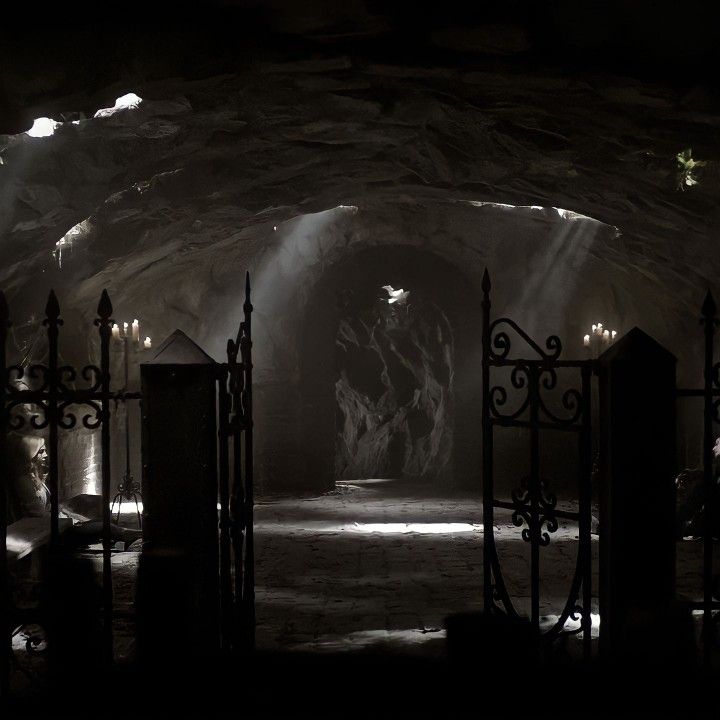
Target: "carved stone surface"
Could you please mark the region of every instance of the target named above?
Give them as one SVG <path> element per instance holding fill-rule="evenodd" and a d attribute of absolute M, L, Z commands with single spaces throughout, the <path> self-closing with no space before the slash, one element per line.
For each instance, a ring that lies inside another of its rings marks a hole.
<path fill-rule="evenodd" d="M 385 304 L 370 325 L 355 317 L 346 318 L 340 325 L 337 343 L 339 376 L 335 386 L 337 400 L 342 419 L 338 426 L 336 450 L 336 478 L 397 477 L 440 481 L 448 476 L 453 427 L 452 401 L 453 355 L 452 335 L 447 320 L 436 307 L 416 303 L 411 307 L 394 310 Z"/>

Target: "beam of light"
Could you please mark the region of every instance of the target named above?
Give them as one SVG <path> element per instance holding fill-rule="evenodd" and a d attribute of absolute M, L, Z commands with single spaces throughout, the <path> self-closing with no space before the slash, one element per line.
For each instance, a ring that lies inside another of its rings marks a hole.
<path fill-rule="evenodd" d="M 12 531 L 8 529 L 7 534 L 7 549 L 9 553 L 19 554 L 26 550 L 30 547 L 30 543 L 27 538 L 15 536 Z"/>
<path fill-rule="evenodd" d="M 314 649 L 336 652 L 346 650 L 355 650 L 379 645 L 384 646 L 391 644 L 405 646 L 416 646 L 430 641 L 445 640 L 446 632 L 443 628 L 417 629 L 385 629 L 354 631 L 344 635 L 336 635 L 328 634 L 319 636 L 316 640 L 306 643 L 312 645 Z"/>
<path fill-rule="evenodd" d="M 365 523 L 361 524 L 355 523 L 344 528 L 350 532 L 365 533 L 398 534 L 414 533 L 419 534 L 438 534 L 469 533 L 482 531 L 482 524 L 453 522 L 449 523 Z"/>
<path fill-rule="evenodd" d="M 271 353 L 288 331 L 284 326 L 288 306 L 298 302 L 306 290 L 316 283 L 330 258 L 330 253 L 336 241 L 332 228 L 346 216 L 356 215 L 359 207 L 352 205 L 339 205 L 328 210 L 300 215 L 285 221 L 268 220 L 266 228 L 271 242 L 258 265 L 250 268 L 253 290 L 253 303 L 256 308 L 253 327 L 255 345 L 259 354 L 255 358 L 256 365 L 270 369 L 269 362 L 276 362 L 262 354 Z M 235 308 L 231 306 L 218 323 L 207 323 L 197 339 L 210 355 L 219 359 L 225 357 L 227 337 L 234 337 L 237 331 L 237 321 L 242 315 L 242 297 L 238 295 Z M 244 236 L 239 231 L 238 240 Z M 257 215 L 267 214 L 268 209 Z"/>
<path fill-rule="evenodd" d="M 89 471 L 84 480 L 85 486 L 84 493 L 92 495 L 98 494 L 100 486 L 97 470 L 98 465 L 96 461 L 99 455 L 98 438 L 98 433 L 94 432 L 90 436 L 90 451 L 86 461 L 89 467 Z"/>
<path fill-rule="evenodd" d="M 489 207 L 507 210 L 519 210 L 517 209 L 546 211 L 546 209 L 555 211 L 560 218 L 570 221 L 585 220 L 591 220 L 595 222 L 599 222 L 589 216 L 569 210 L 552 206 L 530 205 L 515 205 L 497 202 L 468 200 L 467 203 L 475 207 Z"/>
<path fill-rule="evenodd" d="M 119 109 L 134 109 L 138 107 L 143 100 L 137 94 L 130 92 L 116 99 L 114 108 Z"/>
<path fill-rule="evenodd" d="M 58 269 L 62 269 L 64 257 L 65 253 L 72 253 L 74 241 L 83 239 L 89 236 L 93 229 L 93 225 L 90 218 L 86 219 L 78 223 L 68 230 L 55 244 L 55 248 L 52 253 L 58 265 Z"/>
<path fill-rule="evenodd" d="M 120 514 L 135 514 L 138 510 L 142 513 L 144 508 L 142 500 L 138 500 L 137 509 L 135 502 L 131 501 L 123 500 L 120 504 Z M 110 505 L 113 513 L 117 513 L 118 509 L 118 505 L 116 502 L 113 506 L 112 501 Z"/>
<path fill-rule="evenodd" d="M 131 92 L 116 99 L 114 106 L 110 108 L 101 108 L 94 114 L 93 118 L 100 118 L 112 116 L 117 112 L 122 110 L 137 109 L 142 102 L 142 98 Z"/>
<path fill-rule="evenodd" d="M 464 523 L 458 522 L 436 523 L 406 523 L 402 522 L 368 523 L 348 523 L 342 524 L 327 520 L 305 520 L 301 522 L 258 520 L 255 524 L 256 532 L 266 535 L 298 535 L 315 536 L 329 534 L 336 535 L 343 532 L 347 535 L 364 536 L 371 535 L 382 536 L 411 535 L 419 536 L 428 535 L 444 535 L 448 536 L 460 534 L 468 536 L 482 533 L 483 525 L 479 523 Z"/>
<path fill-rule="evenodd" d="M 336 486 L 341 487 L 358 487 L 366 485 L 384 484 L 396 482 L 395 478 L 364 478 L 366 479 L 349 480 L 351 481 L 341 480 L 336 481 Z"/>
<path fill-rule="evenodd" d="M 559 615 L 543 615 L 540 620 L 540 626 L 542 631 L 548 630 L 555 625 L 559 618 Z M 598 637 L 600 626 L 600 614 L 591 612 L 591 637 Z M 579 630 L 581 626 L 581 620 L 579 615 L 577 621 L 570 618 L 567 619 L 563 627 L 563 631 L 570 632 Z M 579 634 L 575 637 L 582 637 Z"/>
<path fill-rule="evenodd" d="M 62 124 L 46 117 L 42 117 L 34 120 L 33 126 L 25 133 L 31 137 L 47 137 L 53 135 L 56 127 Z"/>
<path fill-rule="evenodd" d="M 129 513 L 130 514 L 135 514 L 138 509 L 142 513 L 144 508 L 143 501 L 138 499 L 137 509 L 134 501 L 123 500 L 120 504 L 120 510 L 121 514 Z M 114 513 L 117 513 L 118 506 L 116 502 L 114 506 L 111 502 L 111 507 Z M 220 503 L 216 503 L 216 509 L 219 511 L 221 507 Z"/>

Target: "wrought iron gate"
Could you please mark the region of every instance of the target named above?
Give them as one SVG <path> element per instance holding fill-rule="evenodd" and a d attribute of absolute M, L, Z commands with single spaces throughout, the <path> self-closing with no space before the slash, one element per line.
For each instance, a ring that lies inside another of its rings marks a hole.
<path fill-rule="evenodd" d="M 111 301 L 106 291 L 102 292 L 95 321 L 99 336 L 99 365 L 87 365 L 78 370 L 68 365 L 60 365 L 58 346 L 59 328 L 64 324 L 55 292 L 50 292 L 43 321 L 47 337 L 47 365 L 7 366 L 6 353 L 10 315 L 4 294 L 0 292 L 0 698 L 8 692 L 12 643 L 13 619 L 7 560 L 7 433 L 25 427 L 47 431 L 48 483 L 50 494 L 50 560 L 59 549 L 59 432 L 78 426 L 101 432 L 102 524 L 103 568 L 102 579 L 103 650 L 108 665 L 113 661 L 113 594 L 111 565 L 112 539 L 111 528 L 110 403 L 141 399 L 140 393 L 111 391 L 110 348 L 113 321 Z M 218 495 L 220 503 L 219 534 L 221 605 L 221 646 L 226 649 L 253 649 L 254 640 L 253 437 L 252 408 L 252 349 L 250 279 L 247 273 L 243 309 L 244 316 L 236 339 L 227 343 L 227 363 L 219 365 L 219 454 Z M 29 418 L 17 411 L 22 405 L 33 408 Z"/>
<path fill-rule="evenodd" d="M 589 658 L 591 651 L 591 479 L 592 467 L 591 398 L 592 360 L 569 361 L 560 359 L 562 344 L 557 336 L 548 336 L 544 349 L 512 320 L 504 317 L 491 320 L 490 278 L 486 269 L 483 278 L 482 378 L 483 388 L 482 424 L 483 446 L 484 606 L 487 612 L 500 612 L 515 617 L 520 617 L 505 584 L 497 550 L 494 526 L 496 508 L 511 510 L 514 525 L 522 528 L 522 540 L 530 544 L 530 623 L 540 635 L 540 550 L 549 544 L 562 519 L 578 522 L 578 553 L 569 595 L 556 622 L 541 636 L 547 640 L 572 631 L 564 630 L 568 619 L 580 620 L 584 655 Z M 546 430 L 564 431 L 576 436 L 579 460 L 577 483 L 579 503 L 577 511 L 565 511 L 557 508 L 557 499 L 542 476 L 540 464 L 541 433 Z M 509 500 L 497 499 L 495 492 L 494 463 L 495 428 L 522 428 L 530 435 L 530 471 L 522 487 L 512 492 Z M 561 393 L 559 412 L 552 406 L 546 395 L 558 388 L 558 370 L 579 376 L 579 387 L 569 387 Z M 514 357 L 511 333 L 517 336 L 529 357 L 521 355 Z M 509 374 L 509 386 L 495 379 L 500 369 Z M 511 409 L 509 400 L 514 390 L 519 397 Z"/>
<path fill-rule="evenodd" d="M 79 417 L 84 428 L 101 431 L 102 525 L 102 540 L 103 554 L 102 579 L 103 652 L 106 662 L 112 662 L 113 654 L 112 618 L 113 614 L 113 594 L 111 568 L 110 412 L 110 400 L 126 400 L 125 396 L 115 395 L 110 388 L 110 350 L 112 304 L 106 291 L 102 292 L 94 323 L 98 329 L 100 349 L 100 365 L 85 365 L 79 371 L 68 365 L 60 365 L 58 346 L 59 328 L 64 324 L 56 294 L 51 290 L 46 306 L 43 324 L 47 330 L 47 365 L 36 364 L 25 367 L 18 365 L 7 366 L 6 356 L 7 332 L 12 325 L 5 296 L 0 291 L 0 464 L 4 480 L 0 495 L 0 596 L 2 615 L 1 690 L 7 691 L 13 624 L 7 562 L 7 492 L 6 437 L 9 430 L 19 430 L 28 425 L 34 430 L 47 430 L 48 482 L 50 497 L 50 558 L 59 551 L 59 431 L 75 428 Z M 33 408 L 29 420 L 17 411 L 21 405 Z M 74 387 L 77 381 L 84 383 L 83 387 Z"/>

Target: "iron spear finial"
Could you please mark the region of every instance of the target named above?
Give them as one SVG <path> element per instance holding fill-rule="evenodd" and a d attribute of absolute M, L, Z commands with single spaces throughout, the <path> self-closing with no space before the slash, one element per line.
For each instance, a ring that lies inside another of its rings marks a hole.
<path fill-rule="evenodd" d="M 106 320 L 110 318 L 113 310 L 111 301 L 108 294 L 106 289 L 103 289 L 97 310 L 98 315 L 101 319 Z"/>
<path fill-rule="evenodd" d="M 46 317 L 50 320 L 57 320 L 60 315 L 60 308 L 58 300 L 54 290 L 51 289 L 48 298 L 45 310 Z"/>
<path fill-rule="evenodd" d="M 0 289 L 0 323 L 7 323 L 9 319 L 9 310 L 8 306 L 4 292 Z"/>
<path fill-rule="evenodd" d="M 489 293 L 491 289 L 491 282 L 489 274 L 487 267 L 486 267 L 483 274 L 482 280 L 481 287 L 484 293 Z"/>
<path fill-rule="evenodd" d="M 243 308 L 247 316 L 252 312 L 253 308 L 250 297 L 250 276 L 249 271 L 246 271 L 245 296 L 245 300 Z"/>
<path fill-rule="evenodd" d="M 702 312 L 704 317 L 709 318 L 713 318 L 716 316 L 717 308 L 712 293 L 708 290 L 704 301 L 702 307 Z"/>

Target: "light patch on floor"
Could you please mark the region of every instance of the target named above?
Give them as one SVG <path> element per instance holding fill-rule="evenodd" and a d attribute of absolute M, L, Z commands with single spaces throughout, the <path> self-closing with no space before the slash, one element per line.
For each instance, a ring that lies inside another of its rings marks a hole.
<path fill-rule="evenodd" d="M 433 534 L 446 534 L 476 532 L 483 530 L 482 524 L 456 523 L 369 523 L 361 524 L 355 523 L 351 526 L 346 526 L 341 529 L 352 532 L 367 533 L 393 534 L 402 533 Z"/>

